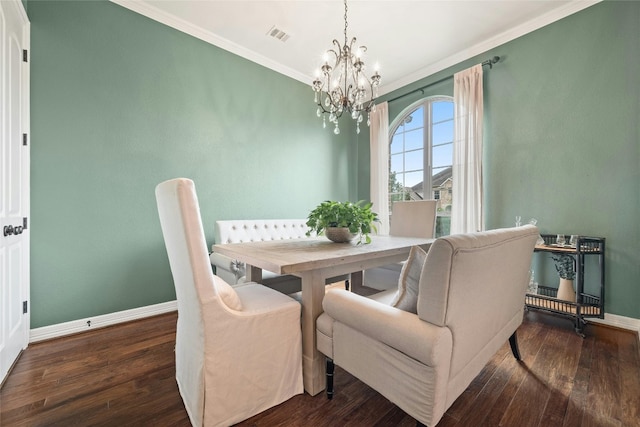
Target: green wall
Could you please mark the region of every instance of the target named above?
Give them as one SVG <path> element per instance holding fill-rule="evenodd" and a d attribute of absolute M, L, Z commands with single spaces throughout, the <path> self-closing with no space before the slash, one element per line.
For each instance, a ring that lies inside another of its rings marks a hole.
<path fill-rule="evenodd" d="M 490 70 L 485 66 L 485 135 L 484 174 L 486 228 L 495 228 L 513 225 L 515 215 L 521 215 L 525 220 L 534 217 L 543 233 L 581 234 L 606 237 L 606 285 L 605 312 L 640 319 L 640 94 L 640 2 L 609 1 L 595 5 L 449 69 L 391 93 L 380 99 L 391 99 L 496 55 L 503 59 Z M 360 138 L 359 198 L 368 198 L 369 155 L 367 138 Z M 424 95 L 417 93 L 390 103 L 390 123 L 407 106 Z M 425 96 L 437 94 L 453 95 L 453 86 L 450 80 L 425 91 Z"/>
<path fill-rule="evenodd" d="M 163 180 L 186 176 L 196 182 L 207 239 L 213 244 L 213 224 L 216 219 L 247 218 L 301 218 L 324 199 L 346 200 L 355 195 L 355 174 L 349 166 L 354 163 L 353 130 L 346 127 L 338 138 L 317 119 L 310 87 L 106 1 L 28 1 L 28 13 L 31 25 L 31 328 L 35 328 L 176 299 L 156 210 L 154 187 Z"/>

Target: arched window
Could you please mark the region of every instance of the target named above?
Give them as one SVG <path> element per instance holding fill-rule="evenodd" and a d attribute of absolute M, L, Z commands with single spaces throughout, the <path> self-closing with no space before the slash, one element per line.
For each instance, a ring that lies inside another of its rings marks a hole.
<path fill-rule="evenodd" d="M 454 106 L 452 97 L 438 96 L 425 99 L 415 104 L 405 113 L 395 121 L 391 132 L 389 156 L 389 194 L 390 212 L 392 202 L 399 200 L 438 199 L 436 230 L 436 236 L 449 234 L 450 224 L 453 151 L 454 123 Z"/>

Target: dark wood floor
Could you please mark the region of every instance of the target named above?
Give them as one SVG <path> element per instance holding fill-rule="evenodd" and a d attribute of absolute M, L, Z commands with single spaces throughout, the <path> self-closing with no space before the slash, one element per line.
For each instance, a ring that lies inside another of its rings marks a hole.
<path fill-rule="evenodd" d="M 19 426 L 188 426 L 189 422 L 175 382 L 174 348 L 176 315 L 173 313 L 32 345 L 22 355 L 0 391 L 0 426 Z M 535 313 L 528 313 L 519 331 L 519 341 L 524 364 L 517 364 L 506 344 L 447 412 L 437 427 L 452 426 L 640 426 L 640 356 L 637 334 L 589 324 L 584 340 L 574 333 L 569 321 Z M 323 396 L 299 395 L 240 424 L 246 426 L 415 426 L 415 421 L 380 395 L 341 369 L 336 369 L 336 395 L 331 402 Z"/>

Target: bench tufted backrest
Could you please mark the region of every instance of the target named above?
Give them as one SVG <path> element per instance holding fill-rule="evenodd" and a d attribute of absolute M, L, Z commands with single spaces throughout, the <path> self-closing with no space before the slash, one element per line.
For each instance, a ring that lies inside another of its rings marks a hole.
<path fill-rule="evenodd" d="M 215 226 L 215 243 L 238 243 L 256 241 L 266 241 L 305 238 L 308 230 L 306 223 L 307 219 L 279 219 L 277 220 L 217 220 Z"/>

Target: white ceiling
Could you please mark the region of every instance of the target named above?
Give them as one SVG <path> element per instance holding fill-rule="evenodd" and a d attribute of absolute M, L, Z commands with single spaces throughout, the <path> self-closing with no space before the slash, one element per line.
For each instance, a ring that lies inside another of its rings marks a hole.
<path fill-rule="evenodd" d="M 384 94 L 474 56 L 594 4 L 601 0 L 451 0 L 447 1 L 425 0 L 348 0 L 348 38 L 357 37 L 358 45 L 365 45 L 368 49 L 365 63 L 370 71 L 377 61 L 382 79 L 380 93 Z M 344 40 L 344 6 L 342 0 L 111 0 L 116 3 L 300 81 L 310 84 L 315 71 L 321 63 L 322 54 L 331 47 L 332 39 Z M 267 35 L 274 25 L 291 36 L 285 43 Z"/>

